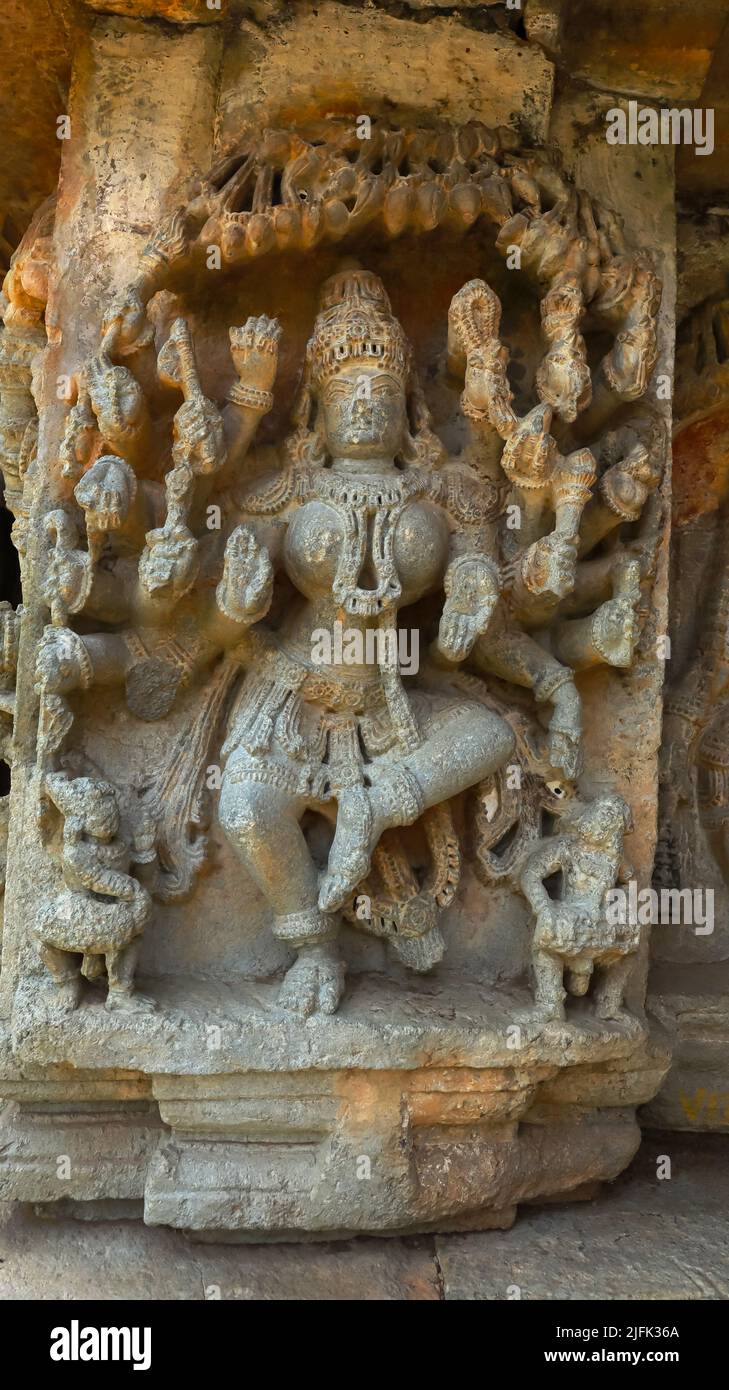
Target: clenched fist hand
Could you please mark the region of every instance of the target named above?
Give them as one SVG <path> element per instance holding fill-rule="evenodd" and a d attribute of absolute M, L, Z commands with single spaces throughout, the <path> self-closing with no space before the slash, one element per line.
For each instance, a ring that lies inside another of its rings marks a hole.
<path fill-rule="evenodd" d="M 262 315 L 258 317 L 250 317 L 242 327 L 233 327 L 229 330 L 231 353 L 237 374 L 243 385 L 257 391 L 270 392 L 277 372 L 279 342 L 282 330 L 277 320 Z"/>

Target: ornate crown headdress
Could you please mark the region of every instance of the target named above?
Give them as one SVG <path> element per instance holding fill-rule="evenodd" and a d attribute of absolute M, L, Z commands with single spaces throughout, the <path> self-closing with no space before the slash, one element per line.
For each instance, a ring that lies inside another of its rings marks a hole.
<path fill-rule="evenodd" d="M 322 287 L 320 295 L 320 310 L 315 321 L 314 330 L 307 346 L 307 366 L 309 378 L 316 388 L 321 388 L 347 362 L 375 363 L 407 383 L 410 372 L 411 349 L 403 330 L 392 312 L 388 295 L 380 278 L 374 273 L 358 268 L 347 268 L 329 277 Z"/>

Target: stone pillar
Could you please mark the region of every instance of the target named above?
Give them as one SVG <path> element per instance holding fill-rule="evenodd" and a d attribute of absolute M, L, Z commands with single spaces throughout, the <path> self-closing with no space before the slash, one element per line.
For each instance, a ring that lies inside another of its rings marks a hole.
<path fill-rule="evenodd" d="M 650 979 L 650 1007 L 667 1029 L 675 1059 L 661 1092 L 642 1113 L 646 1124 L 679 1129 L 718 1130 L 729 1128 L 729 916 L 727 838 L 729 795 L 727 625 L 729 621 L 726 554 L 728 481 L 726 459 L 729 440 L 729 304 L 721 294 L 712 294 L 687 314 L 679 330 L 674 473 L 670 682 L 666 694 L 660 827 L 653 884 L 666 901 L 662 924 L 653 932 L 653 967 Z M 713 229 L 707 226 L 703 240 L 710 248 Z"/>

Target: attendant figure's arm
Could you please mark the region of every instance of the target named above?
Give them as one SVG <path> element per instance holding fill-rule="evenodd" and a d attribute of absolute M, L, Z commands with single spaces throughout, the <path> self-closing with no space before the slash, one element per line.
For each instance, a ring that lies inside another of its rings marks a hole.
<path fill-rule="evenodd" d="M 89 891 L 103 894 L 127 902 L 133 901 L 136 893 L 134 881 L 131 876 L 101 864 L 95 859 L 93 843 L 72 837 L 70 844 L 67 837 L 64 847 L 64 860 L 72 871 L 76 883 Z"/>
<path fill-rule="evenodd" d="M 558 837 L 551 840 L 545 840 L 528 856 L 520 878 L 520 887 L 537 918 L 545 916 L 551 917 L 559 906 L 549 895 L 544 885 L 546 879 L 563 868 L 564 858 Z"/>

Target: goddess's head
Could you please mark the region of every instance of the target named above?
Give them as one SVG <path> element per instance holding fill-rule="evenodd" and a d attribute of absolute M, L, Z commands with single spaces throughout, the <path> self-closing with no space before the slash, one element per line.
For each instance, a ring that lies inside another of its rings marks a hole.
<path fill-rule="evenodd" d="M 319 310 L 307 348 L 304 381 L 298 412 L 298 442 L 309 440 L 320 462 L 327 456 L 334 459 L 391 461 L 397 457 L 414 457 L 417 452 L 413 433 L 427 436 L 431 449 L 439 447 L 429 428 L 427 410 L 413 377 L 411 347 L 395 315 L 380 277 L 361 268 L 350 268 L 331 276 L 322 286 Z"/>
<path fill-rule="evenodd" d="M 392 374 L 369 364 L 346 363 L 329 378 L 320 393 L 320 412 L 324 439 L 328 453 L 333 457 L 345 457 L 353 459 L 376 458 L 391 459 L 400 452 L 407 428 L 406 401 L 403 384 Z"/>

